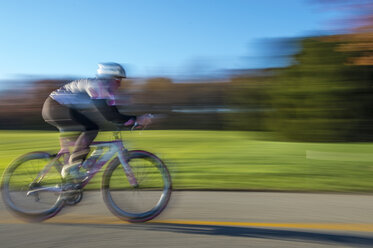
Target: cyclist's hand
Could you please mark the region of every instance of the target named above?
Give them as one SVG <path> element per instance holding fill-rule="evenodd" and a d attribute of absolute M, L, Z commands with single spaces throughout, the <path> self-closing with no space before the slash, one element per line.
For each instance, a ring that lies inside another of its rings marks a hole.
<path fill-rule="evenodd" d="M 129 119 L 126 123 L 125 121 L 124 126 L 131 126 L 135 125 L 136 122 L 134 118 Z"/>

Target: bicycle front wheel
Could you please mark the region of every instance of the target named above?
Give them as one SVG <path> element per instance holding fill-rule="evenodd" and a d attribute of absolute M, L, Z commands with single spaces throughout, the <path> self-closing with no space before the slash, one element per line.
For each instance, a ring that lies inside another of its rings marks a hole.
<path fill-rule="evenodd" d="M 125 171 L 118 158 L 115 158 L 108 166 L 103 175 L 102 190 L 104 200 L 107 206 L 112 213 L 121 219 L 131 222 L 144 222 L 153 219 L 161 213 L 167 205 L 171 195 L 172 187 L 171 177 L 165 164 L 157 157 L 153 154 L 143 151 L 129 151 L 127 161 L 137 182 L 137 185 L 131 185 L 126 175 Z"/>
<path fill-rule="evenodd" d="M 33 152 L 24 155 L 12 162 L 4 172 L 1 184 L 2 198 L 7 208 L 13 213 L 27 221 L 38 222 L 54 216 L 62 209 L 64 201 L 61 196 L 60 188 L 62 181 L 60 173 L 61 164 L 56 159 L 54 162 L 54 156 L 44 152 Z"/>

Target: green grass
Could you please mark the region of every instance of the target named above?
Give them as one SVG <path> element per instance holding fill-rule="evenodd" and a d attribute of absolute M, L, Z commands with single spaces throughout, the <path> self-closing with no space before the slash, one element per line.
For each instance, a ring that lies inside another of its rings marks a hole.
<path fill-rule="evenodd" d="M 214 131 L 144 131 L 140 132 L 124 132 L 123 136 L 129 149 L 144 149 L 157 154 L 165 161 L 169 168 L 173 177 L 174 189 L 216 189 L 239 190 L 274 190 L 297 191 L 371 192 L 373 192 L 373 154 L 373 143 L 308 143 L 280 142 L 272 141 L 264 133 L 248 132 Z M 58 151 L 58 134 L 53 132 L 25 131 L 0 131 L 0 173 L 16 157 L 27 152 L 40 150 L 53 151 Z M 324 152 L 322 156 L 314 156 L 312 160 L 306 158 L 306 151 Z M 100 179 L 98 174 L 95 179 L 90 183 L 89 188 L 98 188 Z M 106 139 L 111 137 L 109 133 L 102 133 L 98 139 Z"/>

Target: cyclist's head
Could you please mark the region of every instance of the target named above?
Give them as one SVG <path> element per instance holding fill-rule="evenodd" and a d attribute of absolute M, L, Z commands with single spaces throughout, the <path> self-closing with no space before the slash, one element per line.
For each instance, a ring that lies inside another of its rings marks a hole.
<path fill-rule="evenodd" d="M 123 67 L 119 64 L 110 62 L 111 63 L 102 63 L 98 64 L 97 75 L 96 73 L 97 78 L 104 79 L 112 79 L 121 80 L 122 78 L 126 78 L 126 73 Z"/>

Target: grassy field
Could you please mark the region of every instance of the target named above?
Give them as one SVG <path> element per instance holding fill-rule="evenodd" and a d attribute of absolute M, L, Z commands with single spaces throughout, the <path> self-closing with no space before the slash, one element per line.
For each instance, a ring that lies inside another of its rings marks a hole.
<path fill-rule="evenodd" d="M 175 189 L 215 189 L 238 190 L 273 190 L 296 191 L 324 191 L 347 192 L 373 192 L 373 144 L 369 143 L 300 143 L 271 141 L 267 134 L 251 132 L 208 131 L 143 131 L 139 132 L 123 132 L 124 139 L 129 149 L 141 149 L 148 150 L 160 156 L 167 164 L 172 174 Z M 24 131 L 0 131 L 0 173 L 16 157 L 29 151 L 58 151 L 58 134 L 54 132 Z M 95 188 L 99 185 L 100 179 L 98 174 L 88 188 Z M 97 138 L 103 140 L 111 137 L 111 133 L 103 133 Z"/>

